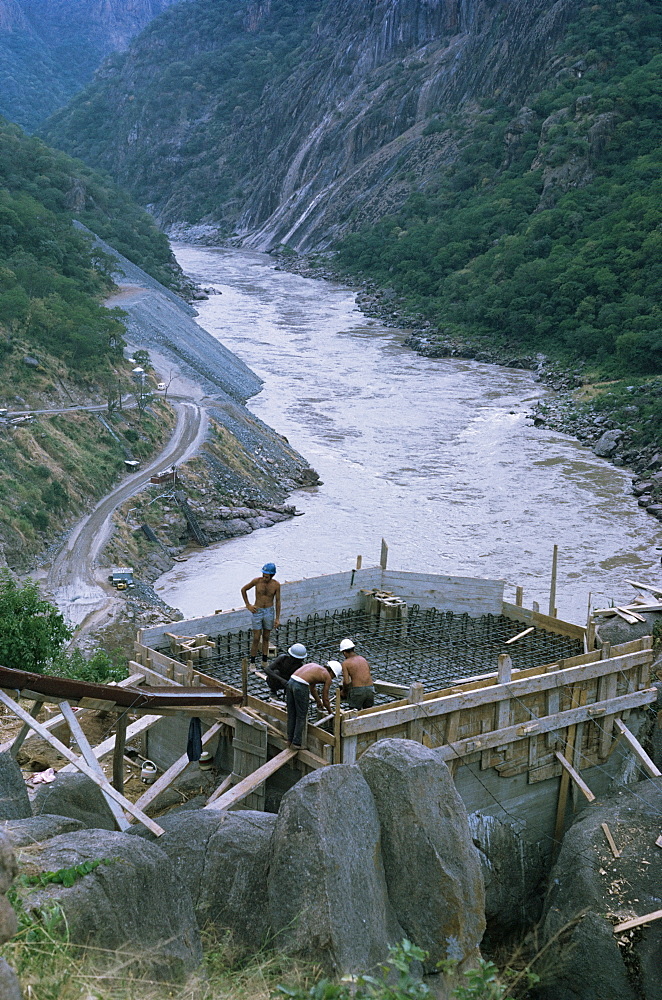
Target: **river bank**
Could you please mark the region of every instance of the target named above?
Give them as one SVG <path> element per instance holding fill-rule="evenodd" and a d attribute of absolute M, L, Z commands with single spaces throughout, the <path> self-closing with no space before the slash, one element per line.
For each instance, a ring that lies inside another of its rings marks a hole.
<path fill-rule="evenodd" d="M 535 378 L 555 393 L 555 398 L 538 403 L 532 414 L 533 424 L 571 435 L 615 466 L 633 469 L 632 492 L 639 505 L 662 522 L 662 377 L 632 379 L 635 384 L 625 385 L 624 380 L 598 381 L 590 378 L 583 364 L 565 365 L 542 353 L 526 354 L 513 347 L 501 349 L 478 342 L 440 338 L 432 323 L 409 311 L 403 298 L 369 280 L 353 283 L 350 276 L 335 267 L 332 254 L 299 255 L 286 248 L 277 248 L 270 253 L 280 268 L 307 278 L 345 283 L 356 292 L 356 304 L 365 315 L 379 320 L 382 324 L 407 331 L 406 345 L 426 357 L 467 359 L 533 372 Z"/>

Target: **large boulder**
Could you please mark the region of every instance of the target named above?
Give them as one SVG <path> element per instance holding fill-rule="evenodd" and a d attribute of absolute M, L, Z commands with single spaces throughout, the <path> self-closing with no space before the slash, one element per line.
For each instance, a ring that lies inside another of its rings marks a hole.
<path fill-rule="evenodd" d="M 662 1000 L 662 986 L 659 973 L 662 964 L 662 924 L 659 920 L 616 936 L 613 929 L 616 924 L 660 909 L 659 848 L 655 846 L 662 814 L 662 778 L 638 783 L 601 802 L 594 803 L 566 833 L 558 860 L 551 874 L 542 932 L 542 942 L 546 947 L 544 959 L 534 970 L 543 977 L 534 994 L 540 1000 Z M 607 824 L 621 855 L 617 859 L 611 854 L 602 825 Z"/>
<path fill-rule="evenodd" d="M 89 873 L 79 877 L 70 888 L 54 883 L 29 893 L 23 902 L 27 910 L 37 910 L 47 902 L 56 902 L 61 906 L 72 943 L 92 946 L 111 952 L 120 952 L 125 972 L 163 979 L 178 979 L 197 967 L 201 959 L 201 945 L 192 902 L 168 856 L 156 845 L 141 838 L 111 831 L 83 830 L 75 833 L 60 835 L 28 851 L 32 871 L 55 871 L 72 868 L 87 861 L 100 860 L 104 862 Z"/>
<path fill-rule="evenodd" d="M 74 773 L 58 774 L 54 782 L 48 784 L 40 785 L 33 801 L 33 811 L 35 815 L 50 814 L 79 820 L 85 828 L 94 829 L 117 830 L 114 817 L 98 785 L 82 773 Z"/>
<path fill-rule="evenodd" d="M 4 819 L 9 820 L 24 818 L 32 815 L 32 810 L 23 775 L 18 765 L 8 752 L 0 754 L 0 820 Z"/>
<path fill-rule="evenodd" d="M 268 883 L 270 923 L 275 934 L 275 947 L 311 959 L 336 975 L 369 971 L 387 958 L 389 947 L 404 937 L 388 898 L 382 860 L 379 819 L 370 788 L 356 765 L 338 765 L 320 769 L 305 777 L 284 795 L 274 828 Z"/>
<path fill-rule="evenodd" d="M 15 912 L 8 900 L 6 894 L 18 871 L 16 859 L 10 841 L 0 832 L 0 944 L 7 942 L 17 931 L 17 922 Z M 15 972 L 4 959 L 0 958 L 0 1000 L 22 1000 L 21 989 Z"/>
<path fill-rule="evenodd" d="M 9 820 L 0 823 L 0 832 L 4 833 L 14 848 L 24 847 L 34 843 L 44 841 L 61 834 L 73 832 L 83 828 L 83 822 L 72 818 L 46 814 L 21 819 Z"/>
<path fill-rule="evenodd" d="M 220 931 L 231 931 L 235 942 L 251 950 L 257 950 L 267 938 L 270 932 L 267 892 L 267 879 L 270 842 L 276 819 L 274 814 L 246 810 L 234 812 L 199 809 L 169 814 L 158 819 L 165 832 L 158 840 L 158 845 L 170 858 L 192 899 L 200 927 L 211 924 Z M 135 830 L 140 836 L 155 839 L 146 831 Z"/>
<path fill-rule="evenodd" d="M 429 953 L 428 968 L 433 970 L 441 960 L 455 959 L 461 962 L 475 959 L 485 926 L 485 894 L 479 854 L 473 843 L 465 808 L 446 765 L 434 751 L 410 740 L 390 739 L 376 742 L 360 759 L 358 765 L 374 796 L 381 827 L 382 848 L 389 898 L 398 920 L 411 940 Z"/>

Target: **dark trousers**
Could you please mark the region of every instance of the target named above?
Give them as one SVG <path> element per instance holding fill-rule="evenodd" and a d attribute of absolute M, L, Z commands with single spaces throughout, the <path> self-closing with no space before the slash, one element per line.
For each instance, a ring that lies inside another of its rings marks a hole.
<path fill-rule="evenodd" d="M 374 685 L 361 687 L 351 687 L 348 696 L 348 702 L 351 708 L 361 710 L 366 708 L 370 708 L 374 706 Z"/>
<path fill-rule="evenodd" d="M 289 680 L 286 687 L 287 721 L 287 734 L 288 742 L 297 745 L 301 745 L 304 725 L 307 718 L 310 700 L 310 688 L 308 684 L 302 684 L 296 681 Z"/>

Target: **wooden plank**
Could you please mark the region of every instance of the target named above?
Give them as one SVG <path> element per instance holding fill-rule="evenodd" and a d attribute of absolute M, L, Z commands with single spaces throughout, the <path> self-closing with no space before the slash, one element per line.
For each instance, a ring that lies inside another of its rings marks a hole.
<path fill-rule="evenodd" d="M 126 734 L 126 740 L 129 741 L 147 730 L 161 719 L 161 715 L 147 715 L 142 717 L 128 726 Z M 115 736 L 113 735 L 93 749 L 94 755 L 98 760 L 113 752 L 115 745 Z M 61 768 L 59 773 L 73 773 L 76 769 L 72 764 L 68 764 Z"/>
<path fill-rule="evenodd" d="M 409 687 L 406 685 L 401 685 L 380 680 L 374 680 L 374 684 L 375 692 L 389 695 L 394 697 L 401 698 L 406 697 L 409 691 Z"/>
<path fill-rule="evenodd" d="M 610 848 L 613 855 L 616 859 L 620 857 L 622 852 L 621 850 L 617 849 L 616 845 L 608 825 L 606 822 L 602 822 L 601 826 Z"/>
<path fill-rule="evenodd" d="M 570 773 L 565 767 L 561 774 L 554 833 L 553 838 L 559 850 L 564 833 L 567 797 L 569 787 Z M 566 752 L 572 757 L 576 732 L 576 723 L 568 727 L 566 743 Z M 572 694 L 572 706 L 578 705 L 582 692 L 580 686 L 574 686 Z M 567 763 L 564 757 L 559 763 Z M 556 754 L 558 760 L 558 752 Z"/>
<path fill-rule="evenodd" d="M 244 799 L 269 777 L 295 757 L 298 751 L 289 748 L 282 751 L 275 757 L 264 764 L 256 771 L 246 777 L 232 788 L 225 792 L 213 801 L 208 801 L 204 808 L 218 811 L 229 808 Z"/>
<path fill-rule="evenodd" d="M 622 932 L 657 920 L 662 919 L 662 909 L 647 914 L 643 916 L 634 918 L 614 926 L 614 933 L 617 934 Z"/>
<path fill-rule="evenodd" d="M 341 696 L 341 686 L 339 685 L 336 690 L 334 712 L 334 736 L 335 744 L 333 752 L 333 763 L 341 763 L 341 725 L 342 719 Z"/>
<path fill-rule="evenodd" d="M 648 662 L 652 655 L 649 650 L 585 664 L 565 670 L 558 670 L 521 679 L 518 677 L 509 684 L 493 684 L 434 699 L 425 699 L 421 705 L 386 706 L 360 714 L 353 720 L 346 720 L 343 725 L 343 737 L 363 734 L 404 724 L 417 717 L 430 717 L 500 701 L 506 698 L 520 698 L 525 695 L 576 684 L 606 675 L 615 675 Z"/>
<path fill-rule="evenodd" d="M 31 727 L 26 722 L 21 729 L 10 745 L 10 751 L 12 758 L 16 758 L 21 747 L 28 736 L 32 731 Z M 44 701 L 35 701 L 32 706 L 30 712 L 31 718 L 36 718 L 44 705 Z"/>
<path fill-rule="evenodd" d="M 549 616 L 556 618 L 556 596 L 557 576 L 558 554 L 558 545 L 554 544 L 553 551 L 552 566 L 550 587 L 549 608 Z"/>
<path fill-rule="evenodd" d="M 42 724 L 49 731 L 56 729 L 63 725 L 65 721 L 62 714 L 58 714 Z M 129 677 L 117 683 L 117 687 L 130 687 L 141 682 L 142 678 L 142 674 L 134 673 Z M 14 742 L 14 737 L 13 739 L 0 744 L 0 753 L 10 751 Z M 36 734 L 33 729 L 24 738 L 24 742 L 36 737 Z M 84 709 L 86 713 L 90 709 Z"/>
<path fill-rule="evenodd" d="M 563 728 L 591 718 L 588 709 L 593 706 L 584 706 L 564 711 L 554 716 L 544 717 L 533 721 L 525 726 L 519 724 L 483 735 L 472 736 L 437 748 L 435 752 L 438 757 L 446 761 L 461 757 L 473 752 L 514 742 L 532 735 L 531 726 L 536 726 L 536 733 L 543 733 Z M 642 707 L 657 700 L 657 688 L 651 688 L 629 695 L 620 696 L 609 703 L 609 707 L 617 713 L 627 708 Z"/>
<path fill-rule="evenodd" d="M 207 805 L 215 801 L 226 791 L 233 785 L 233 774 L 229 773 L 224 779 L 207 801 Z"/>
<path fill-rule="evenodd" d="M 85 774 L 125 809 L 133 815 L 152 832 L 157 836 L 163 835 L 164 830 L 120 794 L 112 786 L 105 778 L 101 778 L 83 759 L 78 757 L 39 723 L 26 712 L 12 699 L 2 691 L 0 691 L 0 701 L 22 720 L 30 725 L 44 739 L 78 770 Z"/>
<path fill-rule="evenodd" d="M 662 597 L 662 588 L 652 585 L 645 583 L 641 583 L 628 579 L 625 581 L 637 589 L 645 590 L 653 594 L 658 595 Z"/>
<path fill-rule="evenodd" d="M 382 571 L 386 570 L 387 566 L 388 556 L 388 546 L 385 540 L 382 538 L 381 542 L 380 565 Z"/>
<path fill-rule="evenodd" d="M 504 644 L 506 645 L 510 645 L 514 643 L 529 634 L 535 631 L 535 626 L 531 626 L 507 640 Z"/>
<path fill-rule="evenodd" d="M 537 602 L 534 602 L 533 611 L 504 601 L 502 605 L 502 614 L 506 617 L 531 625 L 536 626 L 556 634 L 570 636 L 582 640 L 585 632 L 585 628 L 565 621 L 559 618 L 543 614 L 538 609 Z"/>
<path fill-rule="evenodd" d="M 105 780 L 105 775 L 101 766 L 95 757 L 89 742 L 77 718 L 70 705 L 66 702 L 61 702 L 60 707 L 61 711 L 69 726 L 70 732 L 74 737 L 86 762 L 99 777 Z M 130 825 L 120 805 L 102 789 L 103 796 L 114 817 L 119 830 L 123 832 L 128 829 Z"/>
<path fill-rule="evenodd" d="M 407 738 L 417 742 L 422 742 L 423 738 L 423 721 L 419 718 L 411 721 L 407 726 Z M 412 704 L 421 704 L 425 693 L 424 685 L 420 682 L 415 682 L 410 686 L 408 700 Z"/>
<path fill-rule="evenodd" d="M 246 777 L 256 772 L 267 760 L 268 745 L 267 724 L 251 718 L 249 723 L 237 720 L 233 742 L 233 779 L 238 783 Z M 255 789 L 247 794 L 246 807 L 260 811 L 264 811 L 265 795 L 264 784 L 260 783 Z"/>
<path fill-rule="evenodd" d="M 616 717 L 615 722 L 616 727 L 639 759 L 646 773 L 651 777 L 660 777 L 662 774 L 655 764 L 636 738 L 620 719 Z"/>
<path fill-rule="evenodd" d="M 595 795 L 584 781 L 579 774 L 560 751 L 556 751 L 555 755 L 572 780 L 573 780 L 589 802 L 595 801 Z"/>
<path fill-rule="evenodd" d="M 135 803 L 136 807 L 144 810 L 185 770 L 189 763 L 188 754 L 185 753 L 160 776 Z M 212 741 L 217 735 L 223 726 L 223 722 L 218 722 L 203 734 L 201 742 L 203 747 Z"/>

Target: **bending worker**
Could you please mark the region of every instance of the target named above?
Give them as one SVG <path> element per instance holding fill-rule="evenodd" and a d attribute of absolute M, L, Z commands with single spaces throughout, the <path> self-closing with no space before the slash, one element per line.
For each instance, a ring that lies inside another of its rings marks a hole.
<path fill-rule="evenodd" d="M 340 643 L 339 650 L 345 656 L 342 663 L 343 683 L 343 693 L 352 709 L 361 709 L 373 707 L 374 703 L 374 686 L 368 662 L 356 652 L 354 641 L 346 637 Z"/>
<path fill-rule="evenodd" d="M 296 669 L 302 666 L 307 655 L 307 648 L 301 643 L 294 643 L 286 652 L 276 657 L 264 670 L 267 676 L 267 683 L 272 694 L 276 696 L 284 690 L 287 682 Z"/>
<path fill-rule="evenodd" d="M 331 660 L 323 667 L 315 662 L 301 665 L 291 676 L 286 685 L 287 715 L 287 744 L 293 749 L 301 749 L 304 724 L 307 717 L 311 693 L 318 708 L 332 713 L 329 695 L 330 686 L 334 678 L 342 677 L 342 667 L 340 662 Z M 318 685 L 322 687 L 321 698 L 317 689 Z"/>
<path fill-rule="evenodd" d="M 280 622 L 281 600 L 280 583 L 275 580 L 276 567 L 274 563 L 266 563 L 262 568 L 262 575 L 254 578 L 241 589 L 242 597 L 247 608 L 251 613 L 252 635 L 250 654 L 250 661 L 254 666 L 261 638 L 262 642 L 262 664 L 266 665 L 268 658 L 270 632 L 274 627 L 278 629 Z M 249 602 L 247 594 L 254 587 L 255 596 L 253 605 Z"/>

